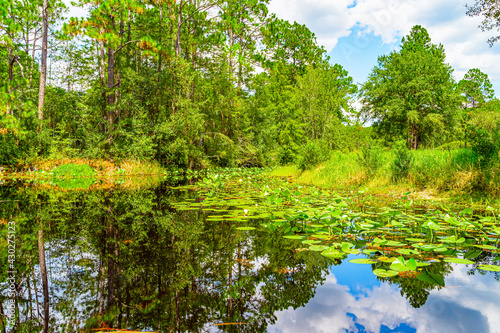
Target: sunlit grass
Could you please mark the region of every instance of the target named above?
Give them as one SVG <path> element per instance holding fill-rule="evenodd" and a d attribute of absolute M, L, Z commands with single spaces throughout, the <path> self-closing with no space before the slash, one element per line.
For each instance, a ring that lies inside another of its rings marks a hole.
<path fill-rule="evenodd" d="M 301 173 L 297 167 L 292 165 L 275 168 L 270 174 L 274 176 L 293 177 L 298 183 L 315 185 L 340 191 L 355 190 L 368 190 L 374 193 L 383 193 L 389 191 L 400 192 L 410 190 L 443 195 L 450 194 L 456 195 L 479 194 L 484 194 L 494 197 L 500 195 L 500 168 L 496 163 L 485 170 L 478 169 L 477 160 L 471 150 L 465 149 L 444 150 L 430 149 L 422 149 L 412 152 L 414 159 L 413 164 L 407 177 L 397 184 L 391 179 L 391 164 L 394 158 L 393 152 L 386 150 L 381 152 L 379 157 L 380 167 L 375 173 L 371 174 L 363 169 L 359 160 L 360 153 L 354 152 L 346 153 L 334 152 L 329 160 Z"/>

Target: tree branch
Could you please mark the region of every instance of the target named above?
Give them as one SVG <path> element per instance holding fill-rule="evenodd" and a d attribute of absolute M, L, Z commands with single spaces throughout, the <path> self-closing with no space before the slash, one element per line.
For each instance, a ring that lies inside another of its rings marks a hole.
<path fill-rule="evenodd" d="M 24 70 L 23 67 L 19 61 L 18 62 L 19 56 L 15 56 L 13 60 L 13 61 L 17 62 L 17 63 L 19 66 L 21 70 L 21 74 L 23 78 L 25 78 L 24 74 Z"/>
<path fill-rule="evenodd" d="M 120 45 L 114 52 L 114 54 L 116 54 L 124 47 L 128 44 L 133 43 L 139 42 L 141 40 L 132 40 L 134 41 L 129 41 L 124 44 Z"/>
<path fill-rule="evenodd" d="M 213 3 L 203 7 L 201 7 L 197 9 L 182 21 L 181 22 L 181 26 L 188 20 L 192 17 L 197 13 L 202 11 L 203 10 L 209 9 L 215 6 L 216 4 L 216 2 Z"/>

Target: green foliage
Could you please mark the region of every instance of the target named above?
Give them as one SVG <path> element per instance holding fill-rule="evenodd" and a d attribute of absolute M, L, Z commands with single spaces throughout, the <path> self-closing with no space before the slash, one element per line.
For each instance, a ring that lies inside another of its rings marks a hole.
<path fill-rule="evenodd" d="M 443 150 L 453 150 L 461 148 L 463 145 L 464 144 L 460 141 L 453 141 L 444 144 L 440 146 L 436 147 L 436 149 Z"/>
<path fill-rule="evenodd" d="M 64 164 L 57 167 L 52 171 L 53 177 L 66 178 L 78 178 L 93 177 L 95 174 L 94 170 L 89 165 L 85 164 L 75 164 L 71 163 L 69 164 Z"/>
<path fill-rule="evenodd" d="M 391 164 L 391 168 L 392 176 L 393 181 L 398 182 L 407 177 L 412 168 L 414 162 L 414 158 L 412 153 L 407 147 L 405 141 L 398 141 L 393 148 L 395 157 Z"/>
<path fill-rule="evenodd" d="M 479 164 L 482 168 L 488 166 L 491 162 L 499 160 L 500 144 L 500 135 L 498 132 L 490 133 L 484 129 L 481 128 L 476 130 L 476 132 L 472 134 L 473 144 L 472 148 L 478 159 Z"/>
<path fill-rule="evenodd" d="M 325 161 L 329 159 L 330 154 L 330 150 L 327 144 L 323 141 L 319 140 L 309 141 L 304 145 L 300 148 L 296 163 L 301 171 L 310 169 L 314 167 L 320 163 Z"/>
<path fill-rule="evenodd" d="M 480 107 L 476 109 L 468 123 L 469 127 L 470 136 L 472 140 L 472 148 L 478 158 L 479 165 L 483 168 L 500 160 L 499 151 L 500 153 L 500 102 L 495 99 L 484 104 Z"/>
<path fill-rule="evenodd" d="M 0 165 L 15 165 L 20 157 L 21 153 L 22 153 L 18 145 L 19 140 L 18 136 L 15 131 L 3 130 L 0 135 Z"/>
<path fill-rule="evenodd" d="M 492 88 L 492 85 L 488 77 L 488 75 L 482 72 L 479 69 L 475 68 L 470 70 L 465 74 L 464 78 L 459 82 L 458 87 L 460 91 L 465 96 L 466 106 L 475 107 L 480 105 L 494 98 L 494 92 Z"/>
<path fill-rule="evenodd" d="M 379 57 L 378 64 L 373 70 L 361 91 L 365 105 L 362 115 L 376 120 L 374 126 L 380 135 L 388 141 L 409 140 L 412 148 L 416 149 L 422 144 L 429 146 L 444 144 L 443 139 L 450 135 L 457 117 L 458 107 L 458 93 L 455 88 L 451 67 L 445 63 L 445 54 L 442 45 L 433 45 L 425 28 L 419 26 L 414 26 L 409 35 L 403 38 L 400 51 Z"/>
<path fill-rule="evenodd" d="M 500 22 L 500 15 L 497 2 L 490 0 L 475 0 L 474 6 L 466 5 L 467 11 L 467 15 L 472 16 L 482 16 L 483 18 L 479 26 L 483 32 L 488 31 L 494 30 L 498 31 L 498 27 Z M 493 36 L 487 40 L 491 48 L 496 41 L 500 40 L 500 36 Z"/>
<path fill-rule="evenodd" d="M 366 175 L 369 177 L 376 175 L 382 165 L 383 161 L 382 156 L 382 149 L 379 147 L 373 145 L 373 143 L 369 143 L 362 146 L 361 151 L 358 155 L 357 162 L 363 169 Z"/>

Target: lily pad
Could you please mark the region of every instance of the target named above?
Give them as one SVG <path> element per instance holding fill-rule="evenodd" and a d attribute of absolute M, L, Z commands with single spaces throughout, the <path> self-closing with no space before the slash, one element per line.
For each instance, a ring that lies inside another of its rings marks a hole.
<path fill-rule="evenodd" d="M 343 258 L 344 254 L 341 252 L 335 249 L 329 248 L 329 249 L 322 252 L 321 255 L 334 259 L 338 259 Z"/>
<path fill-rule="evenodd" d="M 288 236 L 283 236 L 284 238 L 289 239 L 300 240 L 304 238 L 303 236 L 297 235 L 286 235 Z"/>
<path fill-rule="evenodd" d="M 372 264 L 377 263 L 377 261 L 376 259 L 372 259 L 365 258 L 361 259 L 353 259 L 349 261 L 350 263 L 361 264 Z"/>
<path fill-rule="evenodd" d="M 458 258 L 447 258 L 442 260 L 449 263 L 464 264 L 474 264 L 474 262 L 470 260 Z"/>
<path fill-rule="evenodd" d="M 321 243 L 321 241 L 315 240 L 305 240 L 301 242 L 304 244 L 311 244 L 309 245 Z"/>
<path fill-rule="evenodd" d="M 399 274 L 397 271 L 391 270 L 380 269 L 376 269 L 372 271 L 376 276 L 383 277 L 391 277 L 395 276 Z"/>
<path fill-rule="evenodd" d="M 500 266 L 492 265 L 482 265 L 477 268 L 479 269 L 489 271 L 500 272 Z"/>
<path fill-rule="evenodd" d="M 496 250 L 497 248 L 497 247 L 490 245 L 475 245 L 476 247 L 487 250 Z"/>
<path fill-rule="evenodd" d="M 396 250 L 396 252 L 404 255 L 419 254 L 419 252 L 415 250 L 411 249 L 398 249 L 400 250 Z"/>
<path fill-rule="evenodd" d="M 329 249 L 331 247 L 324 245 L 312 245 L 308 248 L 312 251 L 325 251 Z"/>

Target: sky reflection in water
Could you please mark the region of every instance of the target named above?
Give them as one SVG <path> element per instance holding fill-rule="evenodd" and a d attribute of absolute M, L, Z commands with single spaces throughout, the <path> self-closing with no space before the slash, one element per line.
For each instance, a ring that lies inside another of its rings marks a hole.
<path fill-rule="evenodd" d="M 446 287 L 440 290 L 432 290 L 425 304 L 420 308 L 413 308 L 405 298 L 401 296 L 398 286 L 379 281 L 371 271 L 370 265 L 359 265 L 349 264 L 347 260 L 339 266 L 332 267 L 331 272 L 327 277 L 324 284 L 318 287 L 315 297 L 304 307 L 295 310 L 291 308 L 276 313 L 277 320 L 275 325 L 267 327 L 270 333 L 287 332 L 402 332 L 500 332 L 500 293 L 499 282 L 495 280 L 495 274 L 489 272 L 483 277 L 476 271 L 475 275 L 468 275 L 472 266 L 453 264 L 453 270 L 446 278 Z"/>

